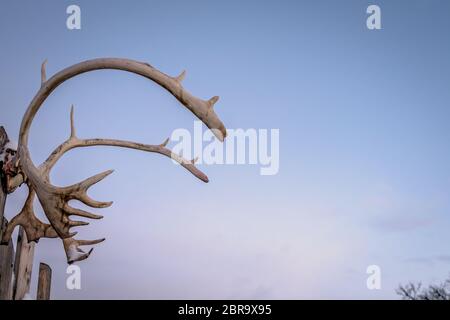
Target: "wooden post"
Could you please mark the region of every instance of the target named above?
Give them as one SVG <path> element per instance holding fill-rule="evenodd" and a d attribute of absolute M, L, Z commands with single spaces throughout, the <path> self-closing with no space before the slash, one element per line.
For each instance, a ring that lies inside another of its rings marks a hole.
<path fill-rule="evenodd" d="M 46 264 L 41 262 L 39 265 L 39 274 L 38 287 L 37 300 L 50 300 L 50 291 L 52 284 L 52 269 Z"/>
<path fill-rule="evenodd" d="M 19 234 L 18 236 L 16 254 L 14 268 L 15 281 L 14 288 L 14 300 L 23 300 L 25 296 L 28 292 L 29 294 L 33 262 L 35 242 L 28 243 L 27 237 L 25 232 L 23 228 L 19 226 Z"/>
<path fill-rule="evenodd" d="M 51 282 L 52 269 L 46 264 L 44 263 L 40 263 L 39 272 L 38 287 L 37 296 L 37 300 L 50 300 Z"/>
<path fill-rule="evenodd" d="M 3 226 L 3 222 L 4 212 L 7 194 L 6 191 L 5 180 L 3 175 L 3 171 L 2 169 L 3 163 L 0 158 L 0 213 L 0 226 Z M 9 140 L 5 130 L 4 127 L 0 126 L 0 153 L 3 152 L 3 148 Z M 0 239 L 1 239 L 3 232 L 3 227 L 1 227 L 0 230 Z"/>
<path fill-rule="evenodd" d="M 12 300 L 13 294 L 13 282 L 14 250 L 14 246 L 11 240 L 8 245 L 0 245 L 0 300 Z M 3 219 L 3 225 L 1 229 L 6 227 L 7 219 Z"/>
<path fill-rule="evenodd" d="M 4 212 L 6 200 L 7 195 L 3 187 L 3 183 L 0 183 L 0 240 L 3 234 L 4 216 Z M 1 169 L 0 167 L 0 171 L 1 173 Z"/>
<path fill-rule="evenodd" d="M 0 245 L 0 300 L 11 300 L 13 296 L 13 265 L 14 249 L 12 241 L 7 245 Z M 0 160 L 0 240 L 7 222 L 4 216 L 4 212 L 6 201 L 7 194 L 4 182 L 5 182 L 2 169 L 3 164 Z M 6 132 L 4 128 L 0 125 L 0 153 L 3 152 L 3 148 L 9 140 Z"/>
<path fill-rule="evenodd" d="M 0 239 L 2 238 L 3 232 L 4 212 L 6 201 L 7 194 L 4 187 L 3 180 L 3 176 L 1 173 L 2 171 L 0 167 L 0 180 L 1 178 L 0 187 Z"/>

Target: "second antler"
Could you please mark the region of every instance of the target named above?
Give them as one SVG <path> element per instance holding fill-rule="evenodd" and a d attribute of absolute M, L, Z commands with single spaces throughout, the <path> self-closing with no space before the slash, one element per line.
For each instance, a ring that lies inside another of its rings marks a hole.
<path fill-rule="evenodd" d="M 36 168 L 31 160 L 27 145 L 29 129 L 34 116 L 48 95 L 60 84 L 75 75 L 94 70 L 107 68 L 123 70 L 139 74 L 148 78 L 163 86 L 209 127 L 219 139 L 223 140 L 226 135 L 225 127 L 215 114 L 212 107 L 219 97 L 214 97 L 207 101 L 201 100 L 190 95 L 181 85 L 181 81 L 184 76 L 184 71 L 179 77 L 173 78 L 162 73 L 147 64 L 130 60 L 108 58 L 110 59 L 98 59 L 84 62 L 66 69 L 46 81 L 45 61 L 42 68 L 42 86 L 38 93 L 31 103 L 23 119 L 20 134 L 18 157 L 18 171 L 22 174 L 16 177 L 11 189 L 13 189 L 24 180 L 29 189 L 29 195 L 21 212 L 11 220 L 3 236 L 2 243 L 8 242 L 14 229 L 18 225 L 24 226 L 29 241 L 38 241 L 41 237 L 53 238 L 58 237 L 62 239 L 68 263 L 86 259 L 92 251 L 85 252 L 79 247 L 87 245 L 92 245 L 102 242 L 105 238 L 94 240 L 78 240 L 74 238 L 77 232 L 72 232 L 71 228 L 87 225 L 86 221 L 78 221 L 71 218 L 75 216 L 92 219 L 101 219 L 102 216 L 69 206 L 69 201 L 77 200 L 92 208 L 105 208 L 110 206 L 113 202 L 102 202 L 91 199 L 87 193 L 89 188 L 111 174 L 112 170 L 103 172 L 67 187 L 58 187 L 51 184 L 50 179 L 50 171 L 59 159 L 67 152 L 75 148 L 98 146 L 110 146 L 127 148 L 161 154 L 175 160 L 195 176 L 204 182 L 208 182 L 208 177 L 195 166 L 195 160 L 187 160 L 173 153 L 166 147 L 169 139 L 158 145 L 151 145 L 127 141 L 110 139 L 79 139 L 76 134 L 74 122 L 74 111 L 72 106 L 71 113 L 71 133 L 69 138 L 55 149 L 42 165 Z M 43 223 L 34 215 L 33 204 L 36 195 L 50 224 Z"/>

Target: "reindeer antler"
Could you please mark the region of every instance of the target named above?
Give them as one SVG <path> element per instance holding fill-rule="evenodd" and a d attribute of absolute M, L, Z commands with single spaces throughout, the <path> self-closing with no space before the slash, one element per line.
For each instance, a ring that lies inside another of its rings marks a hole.
<path fill-rule="evenodd" d="M 88 222 L 71 220 L 70 216 L 77 216 L 93 219 L 99 219 L 103 217 L 68 205 L 70 200 L 77 200 L 93 208 L 104 208 L 110 206 L 113 202 L 100 202 L 92 199 L 86 194 L 89 188 L 111 174 L 112 170 L 101 173 L 73 185 L 65 187 L 56 187 L 50 183 L 50 171 L 63 154 L 74 148 L 96 146 L 111 146 L 128 148 L 161 154 L 171 158 L 176 161 L 202 181 L 208 182 L 207 176 L 194 166 L 195 160 L 186 160 L 166 148 L 169 139 L 159 145 L 151 145 L 121 140 L 105 139 L 79 139 L 76 135 L 73 116 L 73 106 L 71 110 L 71 133 L 69 139 L 56 148 L 42 165 L 37 168 L 32 162 L 28 148 L 28 140 L 29 130 L 33 119 L 42 104 L 52 91 L 63 82 L 79 74 L 100 69 L 114 69 L 127 71 L 141 75 L 152 80 L 166 89 L 210 128 L 219 140 L 223 141 L 226 135 L 225 127 L 214 112 L 213 107 L 219 97 L 214 97 L 207 101 L 194 97 L 181 86 L 181 82 L 184 77 L 185 71 L 177 77 L 170 77 L 160 72 L 148 64 L 125 59 L 106 58 L 87 61 L 77 64 L 58 73 L 47 81 L 44 62 L 41 70 L 42 84 L 40 89 L 25 113 L 20 130 L 18 155 L 19 159 L 19 169 L 26 178 L 26 182 L 29 188 L 29 195 L 22 211 L 12 220 L 5 233 L 3 241 L 8 241 L 15 226 L 23 225 L 29 239 L 36 241 L 43 237 L 60 237 L 63 241 L 68 263 L 85 259 L 90 255 L 92 249 L 87 253 L 80 249 L 80 246 L 97 244 L 105 239 L 91 240 L 77 240 L 73 238 L 77 232 L 71 232 L 71 228 L 86 225 Z M 43 223 L 35 217 L 32 206 L 36 194 L 51 225 Z M 16 179 L 14 183 L 21 183 L 20 179 Z"/>
<path fill-rule="evenodd" d="M 17 215 L 8 223 L 5 231 L 2 238 L 2 244 L 7 244 L 10 240 L 15 227 L 21 225 L 24 229 L 27 235 L 28 242 L 33 241 L 38 242 L 40 238 L 54 238 L 58 237 L 58 235 L 51 225 L 44 223 L 37 218 L 34 213 L 33 207 L 33 203 L 35 198 L 35 192 L 29 185 L 29 193 L 26 200 L 21 212 Z"/>

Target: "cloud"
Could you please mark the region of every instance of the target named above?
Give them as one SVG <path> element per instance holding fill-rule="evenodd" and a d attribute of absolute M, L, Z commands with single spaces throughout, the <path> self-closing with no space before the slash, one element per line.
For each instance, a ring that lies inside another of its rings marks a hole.
<path fill-rule="evenodd" d="M 439 255 L 424 257 L 414 257 L 405 259 L 404 261 L 408 263 L 413 263 L 429 265 L 433 265 L 437 263 L 450 263 L 450 255 L 446 254 L 441 254 L 443 255 Z"/>
<path fill-rule="evenodd" d="M 367 194 L 369 194 L 364 200 L 361 206 L 361 210 L 365 210 L 370 226 L 380 231 L 394 233 L 415 231 L 419 229 L 426 228 L 435 224 L 439 217 L 437 213 L 442 210 L 442 204 L 439 199 L 434 199 L 426 198 L 410 192 L 406 193 L 400 190 L 396 190 L 386 185 L 387 186 L 377 187 Z"/>
<path fill-rule="evenodd" d="M 426 217 L 402 216 L 398 216 L 394 217 L 384 217 L 373 221 L 372 225 L 376 228 L 388 232 L 406 232 L 430 226 L 434 223 L 434 219 Z"/>
<path fill-rule="evenodd" d="M 440 255 L 436 257 L 436 261 L 437 260 L 441 262 L 445 262 L 450 263 L 450 255 Z"/>

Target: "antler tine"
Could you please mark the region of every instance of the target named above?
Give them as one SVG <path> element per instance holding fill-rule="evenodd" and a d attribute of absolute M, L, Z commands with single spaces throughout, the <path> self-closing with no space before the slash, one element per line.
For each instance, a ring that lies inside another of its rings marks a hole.
<path fill-rule="evenodd" d="M 105 241 L 105 238 L 100 238 L 102 239 L 90 240 L 76 240 L 79 246 L 94 245 L 102 242 Z"/>
<path fill-rule="evenodd" d="M 113 201 L 105 202 L 98 201 L 91 199 L 87 194 L 83 194 L 79 196 L 78 195 L 78 200 L 82 202 L 88 206 L 94 208 L 105 208 L 110 207 L 113 203 Z"/>
<path fill-rule="evenodd" d="M 87 192 L 88 189 L 95 184 L 96 184 L 101 181 L 114 172 L 114 170 L 108 170 L 103 172 L 86 179 L 81 182 L 74 185 L 68 187 L 63 189 L 67 189 L 76 191 L 80 191 L 84 193 Z"/>
<path fill-rule="evenodd" d="M 82 226 L 89 225 L 89 222 L 81 221 L 75 221 L 71 220 L 70 222 L 69 220 L 69 225 L 72 227 Z"/>
<path fill-rule="evenodd" d="M 76 131 L 74 123 L 74 107 L 73 105 L 71 106 L 70 115 L 71 132 L 70 137 L 71 139 L 75 139 L 76 137 Z"/>
<path fill-rule="evenodd" d="M 74 215 L 91 219 L 102 219 L 103 217 L 104 216 L 94 214 L 83 210 L 82 209 L 74 208 L 70 206 L 67 204 L 65 204 L 63 208 L 63 211 L 68 215 Z"/>
<path fill-rule="evenodd" d="M 87 253 L 78 247 L 82 246 L 93 245 L 103 242 L 105 238 L 94 240 L 77 240 L 73 238 L 67 238 L 63 239 L 63 243 L 66 254 L 67 260 L 69 264 L 87 259 L 94 249 L 92 247 Z"/>
<path fill-rule="evenodd" d="M 43 86 L 47 79 L 46 73 L 46 69 L 47 59 L 45 59 L 42 64 L 41 67 L 41 86 Z"/>
<path fill-rule="evenodd" d="M 178 76 L 173 78 L 175 80 L 179 83 L 181 83 L 184 79 L 186 75 L 186 70 L 183 70 Z"/>

